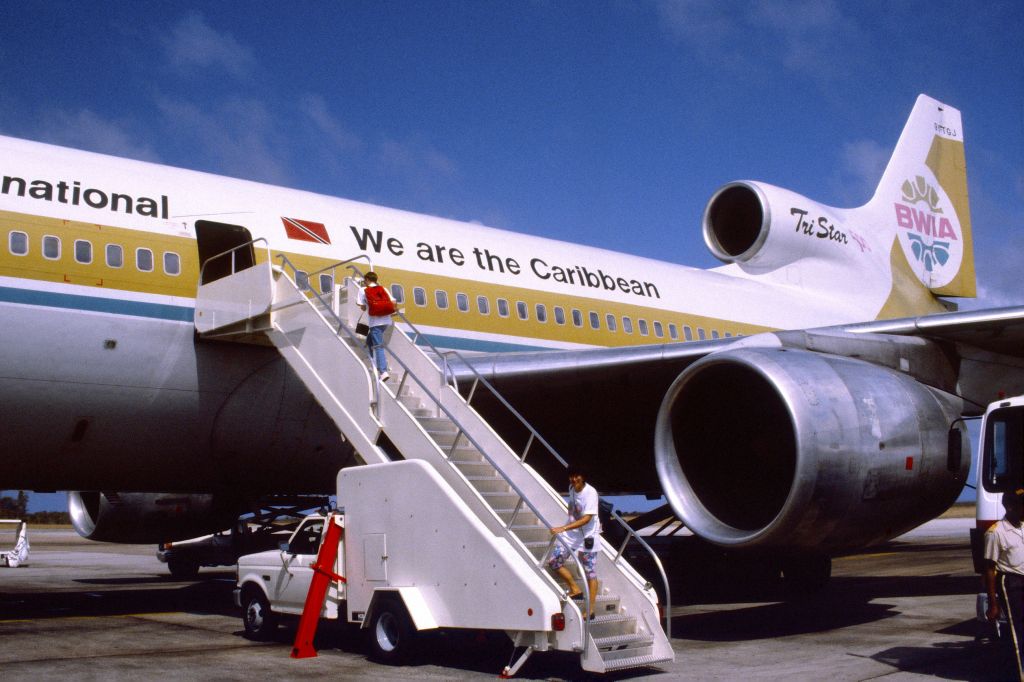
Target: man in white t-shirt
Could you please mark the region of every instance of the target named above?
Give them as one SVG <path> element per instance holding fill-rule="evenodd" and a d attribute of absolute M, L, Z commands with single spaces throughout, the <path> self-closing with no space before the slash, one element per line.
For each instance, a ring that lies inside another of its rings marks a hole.
<path fill-rule="evenodd" d="M 599 506 L 599 497 L 597 491 L 585 481 L 584 475 L 578 469 L 571 469 L 569 475 L 570 484 L 568 509 L 569 523 L 550 529 L 553 535 L 561 534 L 569 550 L 560 542 L 556 542 L 548 564 L 568 585 L 570 598 L 580 597 L 582 593 L 571 572 L 564 566 L 570 551 L 576 552 L 579 563 L 587 578 L 590 604 L 585 617 L 593 618 L 598 586 L 596 563 L 601 527 L 598 514 Z"/>
<path fill-rule="evenodd" d="M 989 607 L 986 616 L 991 621 L 996 621 L 1005 608 L 1010 631 L 1009 643 L 1012 647 L 1018 678 L 1024 682 L 1024 626 L 1022 622 L 1022 610 L 1024 606 L 1024 488 L 1009 492 L 1004 492 L 1002 498 L 1005 514 L 1003 518 L 986 531 L 984 538 L 984 551 L 985 567 L 984 578 L 989 600 Z"/>

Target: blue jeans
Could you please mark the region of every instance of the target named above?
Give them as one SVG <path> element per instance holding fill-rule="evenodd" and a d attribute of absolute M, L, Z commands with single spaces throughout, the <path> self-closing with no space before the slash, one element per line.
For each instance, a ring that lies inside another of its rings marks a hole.
<path fill-rule="evenodd" d="M 378 373 L 382 373 L 388 370 L 387 362 L 384 349 L 384 333 L 388 325 L 370 327 L 367 336 L 367 347 L 371 359 L 375 364 Z"/>

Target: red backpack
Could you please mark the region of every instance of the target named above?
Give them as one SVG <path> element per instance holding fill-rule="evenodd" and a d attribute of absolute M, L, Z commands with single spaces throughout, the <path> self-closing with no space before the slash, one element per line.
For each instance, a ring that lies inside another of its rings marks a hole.
<path fill-rule="evenodd" d="M 365 293 L 369 315 L 374 316 L 388 316 L 396 313 L 396 307 L 394 303 L 383 286 L 370 286 L 365 288 Z"/>

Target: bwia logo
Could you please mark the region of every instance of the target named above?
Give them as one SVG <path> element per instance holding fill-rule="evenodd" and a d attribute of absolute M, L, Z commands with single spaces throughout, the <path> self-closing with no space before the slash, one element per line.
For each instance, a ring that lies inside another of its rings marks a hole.
<path fill-rule="evenodd" d="M 963 255 L 962 235 L 961 228 L 949 199 L 936 179 L 930 176 L 919 175 L 902 183 L 900 200 L 894 203 L 898 235 L 906 255 L 911 264 L 918 264 L 917 273 L 922 282 L 930 288 L 941 287 L 951 282 L 959 270 Z"/>

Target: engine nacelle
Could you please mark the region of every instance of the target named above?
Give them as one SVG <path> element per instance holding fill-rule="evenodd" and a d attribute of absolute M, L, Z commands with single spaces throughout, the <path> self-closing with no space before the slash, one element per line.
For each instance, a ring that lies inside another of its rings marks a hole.
<path fill-rule="evenodd" d="M 661 484 L 675 512 L 694 533 L 718 545 L 740 548 L 779 549 L 830 553 L 884 541 L 939 515 L 955 501 L 967 476 L 969 463 L 949 456 L 949 427 L 960 414 L 956 398 L 929 388 L 907 375 L 859 360 L 806 351 L 772 348 L 746 348 L 709 355 L 687 368 L 670 387 L 660 409 L 656 429 L 655 458 Z M 969 451 L 966 430 L 960 430 L 964 453 Z"/>
<path fill-rule="evenodd" d="M 828 207 L 788 190 L 758 182 L 739 181 L 725 185 L 713 195 L 705 209 L 702 222 L 704 240 L 713 255 L 721 261 L 759 270 L 771 270 L 810 256 L 832 259 L 843 259 L 850 250 L 836 246 L 850 245 L 857 237 L 843 226 L 840 209 Z"/>
<path fill-rule="evenodd" d="M 231 527 L 240 515 L 248 511 L 243 503 L 227 501 L 211 495 L 95 492 L 68 492 L 68 507 L 73 526 L 79 535 L 91 540 L 124 543 L 155 543 L 193 538 Z"/>

